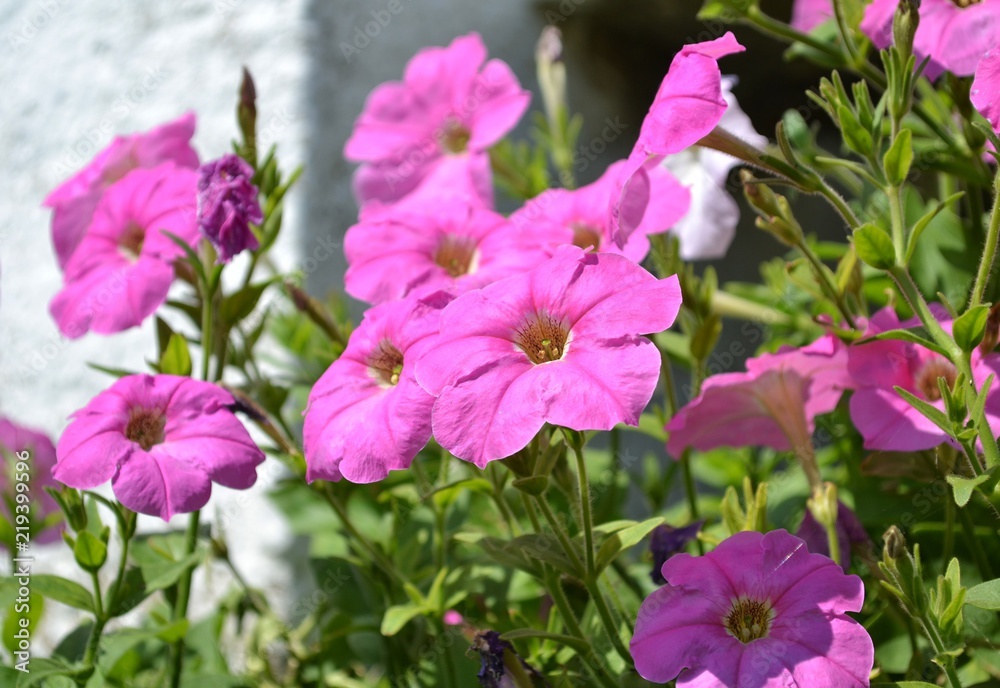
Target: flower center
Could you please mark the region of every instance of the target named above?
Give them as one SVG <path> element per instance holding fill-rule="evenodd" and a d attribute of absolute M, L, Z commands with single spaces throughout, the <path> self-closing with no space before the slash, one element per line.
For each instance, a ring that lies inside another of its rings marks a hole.
<path fill-rule="evenodd" d="M 561 321 L 544 314 L 539 314 L 516 332 L 514 341 L 527 355 L 534 364 L 538 364 L 558 360 L 564 355 L 569 333 Z"/>
<path fill-rule="evenodd" d="M 164 433 L 166 421 L 166 417 L 162 410 L 155 408 L 134 407 L 129 413 L 129 419 L 124 433 L 128 439 L 137 443 L 146 451 L 164 441 Z"/>
<path fill-rule="evenodd" d="M 954 4 L 958 7 L 963 9 L 975 4 L 982 2 L 982 0 L 952 0 L 953 4 Z"/>
<path fill-rule="evenodd" d="M 465 152 L 469 141 L 471 137 L 471 132 L 457 121 L 449 120 L 442 129 L 439 135 L 440 144 L 443 150 L 452 154 L 457 154 Z"/>
<path fill-rule="evenodd" d="M 403 367 L 403 355 L 389 340 L 383 339 L 375 349 L 368 356 L 367 362 L 371 374 L 383 383 L 390 386 L 398 384 Z"/>
<path fill-rule="evenodd" d="M 775 613 L 767 600 L 761 601 L 742 596 L 733 601 L 731 610 L 724 620 L 727 632 L 741 642 L 745 644 L 767 636 Z"/>
<path fill-rule="evenodd" d="M 473 238 L 464 236 L 445 235 L 441 240 L 433 256 L 434 262 L 445 270 L 453 279 L 474 271 L 477 256 L 476 242 Z"/>
<path fill-rule="evenodd" d="M 942 396 L 938 383 L 938 379 L 944 379 L 948 387 L 952 387 L 957 377 L 957 370 L 950 362 L 940 357 L 936 357 L 927 361 L 917 372 L 915 376 L 915 384 L 926 400 L 933 401 L 940 400 Z"/>
<path fill-rule="evenodd" d="M 119 247 L 122 253 L 129 259 L 133 261 L 137 260 L 141 254 L 145 237 L 145 230 L 140 226 L 134 222 L 130 222 L 125 229 L 123 233 L 119 238 Z"/>
<path fill-rule="evenodd" d="M 573 245 L 583 249 L 592 247 L 596 250 L 600 250 L 601 244 L 602 234 L 599 229 L 584 223 L 572 223 L 571 228 L 573 232 Z"/>

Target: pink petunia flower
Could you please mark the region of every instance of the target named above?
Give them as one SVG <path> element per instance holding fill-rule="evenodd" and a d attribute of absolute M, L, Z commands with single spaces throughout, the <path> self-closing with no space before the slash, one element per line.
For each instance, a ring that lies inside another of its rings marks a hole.
<path fill-rule="evenodd" d="M 489 171 L 486 151 L 514 127 L 528 107 L 530 94 L 522 88 L 509 66 L 499 60 L 487 60 L 486 48 L 478 33 L 457 37 L 447 48 L 434 47 L 421 50 L 406 66 L 403 82 L 386 82 L 372 91 L 345 147 L 344 156 L 351 161 L 366 163 L 355 186 L 363 202 L 374 196 L 385 203 L 400 198 L 411 191 L 447 156 L 466 158 L 470 177 Z M 473 187 L 481 187 L 483 180 L 479 178 L 470 182 Z M 384 184 L 374 183 L 375 175 L 383 177 Z"/>
<path fill-rule="evenodd" d="M 971 101 L 976 108 L 990 123 L 996 132 L 1000 132 L 1000 48 L 993 48 L 984 54 L 976 70 L 970 93 Z"/>
<path fill-rule="evenodd" d="M 1000 43 L 1000 0 L 983 0 L 976 2 L 961 0 L 922 0 L 919 9 L 920 22 L 914 40 L 913 51 L 918 64 L 925 58 L 931 58 L 924 72 L 928 78 L 935 79 L 946 70 L 958 76 L 973 76 L 980 60 L 986 52 Z M 893 42 L 893 20 L 899 0 L 874 0 L 866 9 L 860 28 L 880 50 L 887 47 Z"/>
<path fill-rule="evenodd" d="M 348 229 L 345 238 L 345 252 L 349 268 L 345 275 L 345 288 L 348 294 L 369 303 L 378 304 L 414 293 L 424 294 L 443 289 L 458 293 L 477 288 L 533 267 L 548 257 L 547 247 L 554 243 L 543 233 L 531 228 L 518 229 L 500 215 L 490 210 L 456 200 L 445 202 L 425 201 L 404 201 L 401 205 L 362 212 L 360 222 Z"/>
<path fill-rule="evenodd" d="M 794 0 L 790 25 L 797 30 L 805 33 L 809 32 L 833 16 L 833 11 L 831 0 Z"/>
<path fill-rule="evenodd" d="M 51 473 L 56 461 L 56 450 L 48 436 L 42 432 L 16 424 L 5 417 L 0 417 L 0 511 L 11 525 L 22 525 L 19 519 L 27 518 L 27 524 L 30 528 L 30 542 L 41 544 L 52 542 L 59 539 L 59 529 L 52 527 L 59 522 L 59 506 L 44 488 L 58 486 Z M 14 485 L 25 481 L 29 487 L 26 493 L 16 492 Z M 28 471 L 17 470 L 21 463 L 28 465 Z M 20 501 L 26 494 L 29 501 L 23 503 Z M 14 507 L 16 514 L 10 511 L 10 506 Z M 29 512 L 22 511 L 26 506 Z"/>
<path fill-rule="evenodd" d="M 723 36 L 711 41 L 687 45 L 675 56 L 642 125 L 639 136 L 620 179 L 621 190 L 617 207 L 612 210 L 615 239 L 621 247 L 636 227 L 634 206 L 643 206 L 650 194 L 646 170 L 660 163 L 665 156 L 677 153 L 697 143 L 718 125 L 728 106 L 723 94 L 722 76 L 717 62 L 722 57 L 744 51 L 730 31 Z"/>
<path fill-rule="evenodd" d="M 734 238 L 740 215 L 739 206 L 726 188 L 730 171 L 741 162 L 725 153 L 699 146 L 692 146 L 678 153 L 666 157 L 660 166 L 669 170 L 690 191 L 691 203 L 688 211 L 670 231 L 678 237 L 680 257 L 685 260 L 705 260 L 723 258 Z M 728 106 L 717 125 L 755 147 L 764 148 L 769 140 L 757 132 L 747 115 L 743 112 L 731 90 L 736 81 L 735 77 L 723 76 L 722 81 L 723 96 Z M 656 190 L 650 189 L 651 203 L 656 199 Z"/>
<path fill-rule="evenodd" d="M 184 168 L 197 168 L 199 162 L 198 155 L 189 144 L 195 129 L 195 113 L 188 113 L 175 120 L 146 132 L 117 137 L 85 167 L 50 193 L 42 204 L 53 209 L 52 238 L 60 268 L 64 268 L 82 240 L 102 196 L 106 189 L 134 169 L 155 167 L 168 160 Z"/>
<path fill-rule="evenodd" d="M 661 281 L 624 256 L 588 252 L 569 245 L 558 248 L 552 258 L 532 270 L 459 297 L 443 310 L 440 335 L 417 363 L 416 380 L 437 399 L 433 411 L 433 432 L 438 442 L 458 457 L 483 467 L 490 461 L 506 457 L 526 446 L 546 422 L 577 430 L 607 430 L 622 422 L 635 425 L 652 395 L 659 376 L 660 356 L 654 344 L 642 335 L 668 329 L 678 312 L 682 300 L 676 275 Z"/>
<path fill-rule="evenodd" d="M 690 194 L 666 168 L 655 168 L 649 171 L 650 203 L 638 228 L 627 239 L 624 247 L 619 248 L 612 239 L 609 209 L 616 198 L 616 182 L 626 162 L 620 161 L 611 165 L 596 182 L 575 190 L 551 189 L 532 199 L 510 217 L 510 221 L 516 228 L 533 233 L 545 233 L 553 238 L 557 245 L 572 244 L 582 248 L 593 247 L 596 251 L 621 254 L 636 262 L 641 262 L 649 252 L 650 243 L 647 235 L 666 231 L 675 225 L 686 212 L 690 202 Z"/>
<path fill-rule="evenodd" d="M 699 395 L 678 412 L 665 427 L 670 434 L 666 449 L 672 456 L 679 457 L 684 449 L 690 447 L 703 451 L 722 446 L 766 446 L 781 451 L 804 451 L 810 447 L 816 416 L 833 411 L 844 390 L 853 387 L 847 372 L 847 349 L 834 336 L 827 334 L 801 350 L 787 347 L 775 354 L 765 354 L 747 361 L 747 372 L 713 375 L 706 380 Z"/>
<path fill-rule="evenodd" d="M 51 302 L 50 311 L 61 332 L 69 338 L 78 338 L 89 330 L 103 334 L 115 333 L 137 326 L 165 301 L 174 276 L 173 261 L 184 254 L 182 249 L 162 233 L 167 231 L 192 244 L 199 240 L 196 212 L 198 173 L 193 170 L 166 163 L 154 168 L 134 170 L 108 188 L 98 204 L 88 231 L 65 268 L 64 287 Z"/>
<path fill-rule="evenodd" d="M 915 451 L 933 448 L 949 440 L 948 435 L 897 393 L 893 387 L 899 386 L 943 411 L 944 406 L 937 380 L 942 377 L 951 387 L 958 374 L 953 364 L 941 355 L 915 344 L 898 340 L 884 340 L 852 345 L 848 351 L 848 369 L 856 388 L 850 403 L 851 418 L 864 439 L 864 448 L 885 451 Z M 871 318 L 865 333 L 869 337 L 888 330 L 919 326 L 919 320 L 914 319 L 901 323 L 892 308 L 884 308 Z M 972 372 L 979 387 L 990 374 L 995 374 L 1000 381 L 1000 353 L 981 356 L 977 349 L 972 355 Z M 987 401 L 986 411 L 992 427 L 1000 427 L 1000 385 L 995 381 Z M 937 309 L 937 316 L 946 330 L 950 330 L 951 324 L 941 309 Z"/>
<path fill-rule="evenodd" d="M 865 628 L 845 613 L 860 611 L 865 591 L 860 577 L 848 575 L 828 557 L 809 553 L 804 542 L 780 529 L 766 534 L 751 531 L 734 534 L 701 558 L 682 553 L 667 560 L 661 572 L 668 583 L 648 596 L 640 608 L 630 648 L 639 675 L 650 681 L 662 684 L 677 678 L 677 688 L 707 688 L 726 685 L 747 688 L 783 688 L 787 686 L 836 686 L 844 688 L 867 686 L 874 659 L 874 646 Z"/>
<path fill-rule="evenodd" d="M 235 402 L 231 394 L 214 384 L 172 375 L 133 375 L 123 377 L 91 400 L 87 406 L 72 415 L 72 421 L 58 442 L 54 479 L 77 489 L 91 489 L 110 480 L 117 500 L 131 510 L 168 520 L 175 514 L 195 511 L 205 506 L 210 496 L 212 482 L 234 489 L 247 489 L 256 482 L 256 468 L 265 458 L 231 409 Z"/>
<path fill-rule="evenodd" d="M 263 215 L 258 199 L 258 189 L 250 181 L 254 174 L 254 168 L 237 155 L 227 154 L 200 167 L 198 183 L 198 222 L 201 233 L 210 241 L 217 251 L 219 263 L 228 263 L 237 254 L 245 250 L 256 250 L 260 244 L 248 223 L 260 224 L 263 220 Z"/>
<path fill-rule="evenodd" d="M 418 385 L 414 376 L 415 364 L 431 338 L 438 333 L 441 310 L 448 298 L 439 293 L 422 300 L 394 301 L 369 309 L 360 325 L 351 335 L 345 351 L 330 367 L 312 389 L 305 415 L 304 444 L 308 480 L 322 479 L 335 481 L 344 478 L 356 483 L 368 483 L 384 479 L 389 471 L 408 468 L 417 454 L 431 438 L 431 414 L 434 398 Z"/>

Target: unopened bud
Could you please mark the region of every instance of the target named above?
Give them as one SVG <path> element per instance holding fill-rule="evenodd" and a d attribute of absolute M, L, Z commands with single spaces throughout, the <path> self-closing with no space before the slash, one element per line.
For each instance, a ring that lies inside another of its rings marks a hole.
<path fill-rule="evenodd" d="M 838 498 L 836 485 L 830 482 L 826 482 L 821 486 L 817 487 L 812 496 L 807 503 L 808 508 L 817 522 L 827 528 L 836 527 L 838 512 Z"/>
<path fill-rule="evenodd" d="M 920 0 L 900 0 L 893 21 L 893 32 L 894 44 L 906 59 L 912 54 L 914 39 L 919 23 L 919 14 Z"/>
<path fill-rule="evenodd" d="M 560 30 L 553 26 L 546 26 L 543 30 L 536 47 L 535 53 L 537 76 L 547 117 L 551 127 L 554 131 L 559 125 L 561 113 L 566 111 L 566 71 L 563 59 L 563 49 Z"/>
<path fill-rule="evenodd" d="M 883 536 L 884 546 L 884 556 L 893 561 L 897 560 L 906 555 L 906 541 L 901 531 L 894 525 L 887 530 Z"/>

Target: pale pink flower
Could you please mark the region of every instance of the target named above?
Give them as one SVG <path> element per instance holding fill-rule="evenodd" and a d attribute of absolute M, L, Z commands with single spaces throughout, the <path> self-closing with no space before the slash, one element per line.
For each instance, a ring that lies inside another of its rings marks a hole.
<path fill-rule="evenodd" d="M 75 413 L 57 445 L 57 464 L 52 473 L 56 480 L 79 489 L 91 489 L 111 480 L 116 499 L 129 509 L 168 520 L 175 514 L 196 511 L 207 503 L 213 482 L 233 489 L 248 489 L 256 480 L 256 468 L 265 458 L 231 409 L 236 404 L 231 394 L 214 384 L 172 375 L 132 375 L 123 377 Z"/>
<path fill-rule="evenodd" d="M 133 169 L 154 167 L 169 160 L 181 167 L 196 168 L 199 163 L 198 155 L 189 144 L 195 129 L 195 113 L 188 113 L 177 119 L 146 132 L 117 137 L 85 167 L 50 193 L 42 204 L 53 209 L 52 237 L 59 265 L 64 268 L 85 234 L 100 199 L 106 189 Z"/>
<path fill-rule="evenodd" d="M 458 156 L 468 159 L 468 173 L 473 176 L 488 172 L 487 150 L 515 126 L 528 106 L 530 94 L 522 88 L 508 65 L 499 60 L 487 60 L 486 48 L 478 33 L 457 37 L 447 48 L 434 47 L 421 50 L 406 66 L 403 82 L 388 82 L 379 86 L 369 95 L 344 152 L 346 159 L 371 166 L 359 174 L 356 186 L 363 202 L 373 197 L 385 203 L 400 198 L 414 189 L 445 156 Z M 483 178 L 470 182 L 473 187 L 481 188 Z M 372 178 L 378 175 L 383 179 L 381 185 Z"/>
<path fill-rule="evenodd" d="M 638 673 L 647 680 L 662 684 L 677 678 L 677 688 L 715 688 L 723 685 L 744 688 L 784 688 L 788 686 L 836 686 L 844 688 L 867 687 L 874 660 L 874 646 L 865 628 L 845 613 L 861 611 L 865 591 L 861 579 L 846 573 L 827 556 L 809 553 L 804 542 L 781 529 L 764 534 L 751 531 L 736 533 L 704 556 L 696 557 L 681 552 L 664 563 L 662 573 L 667 583 L 647 597 L 640 608 L 630 648 Z"/>
<path fill-rule="evenodd" d="M 490 461 L 506 457 L 527 445 L 545 423 L 581 430 L 608 430 L 619 423 L 636 424 L 659 379 L 660 355 L 654 344 L 642 335 L 663 331 L 672 324 L 682 301 L 676 275 L 661 281 L 624 256 L 588 252 L 567 244 L 557 249 L 553 257 L 533 270 L 463 295 L 448 305 L 441 316 L 441 334 L 417 363 L 417 381 L 437 398 L 433 411 L 433 432 L 438 442 L 458 457 L 483 467 Z"/>
<path fill-rule="evenodd" d="M 357 483 L 375 482 L 386 477 L 390 471 L 408 468 L 417 454 L 431 438 L 431 410 L 435 399 L 416 383 L 414 371 L 416 362 L 434 335 L 438 334 L 441 310 L 449 298 L 438 292 L 422 300 L 414 298 L 386 303 L 368 310 L 359 326 L 351 335 L 345 350 L 313 387 L 305 414 L 304 445 L 308 480 L 322 479 L 336 481 L 344 478 Z"/>
<path fill-rule="evenodd" d="M 172 163 L 164 163 L 155 168 L 134 170 L 107 189 L 99 202 L 88 230 L 65 268 L 63 288 L 50 303 L 50 311 L 60 330 L 66 337 L 77 338 L 89 330 L 103 334 L 115 333 L 137 326 L 165 301 L 174 276 L 173 261 L 183 255 L 183 250 L 163 233 L 168 232 L 193 245 L 198 239 L 196 212 L 198 174 L 195 170 L 178 167 Z"/>
<path fill-rule="evenodd" d="M 970 93 L 971 101 L 976 108 L 991 124 L 995 132 L 1000 132 L 1000 48 L 994 48 L 986 52 L 977 66 Z"/>
<path fill-rule="evenodd" d="M 30 542 L 45 544 L 59 539 L 59 529 L 53 527 L 61 521 L 58 505 L 44 488 L 58 486 L 51 473 L 56 461 L 56 449 L 46 433 L 20 425 L 0 416 L 0 511 L 12 526 L 28 526 L 31 530 L 15 532 L 29 532 Z M 22 482 L 28 484 L 27 492 L 16 491 L 15 485 Z M 18 470 L 18 466 L 23 463 L 29 467 L 27 471 Z M 18 501 L 26 496 L 27 502 Z M 10 506 L 17 512 L 11 513 Z"/>

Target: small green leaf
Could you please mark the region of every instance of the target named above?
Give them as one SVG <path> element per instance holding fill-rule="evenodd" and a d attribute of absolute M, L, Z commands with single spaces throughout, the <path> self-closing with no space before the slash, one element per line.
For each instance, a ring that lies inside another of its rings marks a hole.
<path fill-rule="evenodd" d="M 894 186 L 899 186 L 906 180 L 913 161 L 912 134 L 909 129 L 902 128 L 883 158 L 883 164 L 888 182 Z"/>
<path fill-rule="evenodd" d="M 548 477 L 544 475 L 539 475 L 515 479 L 512 483 L 513 487 L 530 495 L 538 496 L 544 493 L 548 486 Z"/>
<path fill-rule="evenodd" d="M 159 362 L 160 372 L 163 374 L 183 376 L 189 376 L 192 369 L 191 357 L 186 339 L 180 335 L 175 333 L 170 335 L 167 345 Z"/>
<path fill-rule="evenodd" d="M 980 305 L 972 308 L 957 318 L 953 324 L 953 336 L 957 344 L 966 352 L 970 352 L 978 346 L 983 339 L 990 310 L 989 306 Z"/>
<path fill-rule="evenodd" d="M 837 118 L 844 137 L 844 142 L 851 150 L 865 157 L 871 155 L 873 146 L 871 131 L 866 130 L 848 105 L 841 103 L 837 109 Z"/>
<path fill-rule="evenodd" d="M 424 612 L 422 608 L 413 604 L 404 604 L 402 605 L 396 605 L 388 608 L 382 620 L 380 630 L 382 635 L 388 637 L 392 636 L 399 632 L 407 623 Z"/>
<path fill-rule="evenodd" d="M 239 291 L 226 297 L 221 304 L 221 316 L 224 323 L 231 326 L 241 321 L 252 313 L 266 288 L 274 281 L 270 280 L 254 284 L 251 284 Z"/>
<path fill-rule="evenodd" d="M 947 357 L 949 353 L 944 349 L 929 339 L 920 336 L 917 332 L 924 332 L 919 328 L 917 329 L 897 329 L 884 331 L 873 336 L 858 340 L 855 344 L 862 345 L 873 341 L 894 340 L 900 340 L 916 344 Z"/>
<path fill-rule="evenodd" d="M 971 588 L 967 589 L 965 597 L 965 604 L 974 606 L 985 610 L 996 611 L 1000 611 L 1000 578 L 992 580 L 976 585 Z"/>
<path fill-rule="evenodd" d="M 895 252 L 892 240 L 887 233 L 871 223 L 860 226 L 853 234 L 853 240 L 859 258 L 867 264 L 878 269 L 888 270 L 895 265 Z"/>
<path fill-rule="evenodd" d="M 103 566 L 107 557 L 107 544 L 87 530 L 79 533 L 73 548 L 76 561 L 83 569 L 89 572 L 96 572 Z"/>
<path fill-rule="evenodd" d="M 642 522 L 638 524 L 615 533 L 606 539 L 600 546 L 596 560 L 596 568 L 599 573 L 605 568 L 623 551 L 637 544 L 658 526 L 664 522 L 663 517 L 657 517 Z"/>
<path fill-rule="evenodd" d="M 32 591 L 58 602 L 79 609 L 90 612 L 94 612 L 94 602 L 91 593 L 78 583 L 54 575 L 44 574 L 33 574 L 31 578 L 31 587 Z"/>
<path fill-rule="evenodd" d="M 960 507 L 964 507 L 969 501 L 976 487 L 990 479 L 990 475 L 981 475 L 975 478 L 969 479 L 954 475 L 948 475 L 945 480 L 953 487 L 955 503 Z"/>
<path fill-rule="evenodd" d="M 950 434 L 952 431 L 951 423 L 947 415 L 942 411 L 933 406 L 899 386 L 894 386 L 895 391 L 925 416 L 941 429 Z"/>

